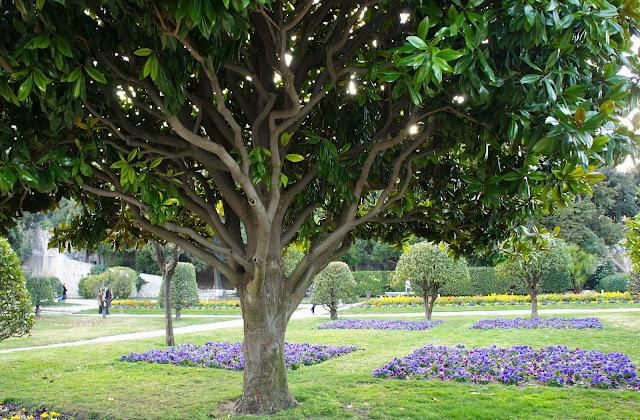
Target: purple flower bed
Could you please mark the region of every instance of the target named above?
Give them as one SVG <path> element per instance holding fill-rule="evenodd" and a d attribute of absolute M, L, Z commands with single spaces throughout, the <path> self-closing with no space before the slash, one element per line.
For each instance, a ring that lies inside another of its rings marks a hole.
<path fill-rule="evenodd" d="M 428 345 L 403 358 L 395 358 L 383 367 L 372 372 L 375 377 L 404 379 L 412 377 L 428 379 L 451 380 L 476 383 L 536 384 L 562 386 L 573 385 L 603 388 L 620 388 L 640 391 L 640 381 L 635 368 L 627 355 L 620 353 L 604 353 L 579 349 L 571 350 L 563 346 L 550 346 L 537 350 L 529 346 L 515 346 L 507 348 L 495 347 L 468 349 L 461 345 L 454 347 Z"/>
<path fill-rule="evenodd" d="M 367 329 L 390 330 L 426 330 L 444 322 L 440 320 L 432 321 L 413 321 L 391 320 L 340 320 L 322 324 L 317 328 L 322 329 Z"/>
<path fill-rule="evenodd" d="M 169 364 L 187 366 L 221 368 L 235 370 L 243 370 L 244 362 L 241 342 L 208 342 L 204 345 L 195 345 L 187 344 L 165 349 L 153 349 L 143 353 L 133 353 L 121 356 L 120 361 Z M 302 366 L 313 365 L 340 356 L 350 353 L 358 349 L 356 346 L 333 346 L 317 345 L 306 343 L 299 344 L 295 343 L 285 343 L 285 361 L 287 367 L 294 370 Z"/>
<path fill-rule="evenodd" d="M 526 319 L 522 318 L 508 319 L 487 319 L 479 321 L 473 324 L 472 328 L 477 329 L 533 329 L 546 328 L 569 329 L 585 329 L 589 328 L 598 329 L 602 329 L 603 327 L 599 319 L 594 317 L 580 318 L 559 318 L 548 318 Z"/>
<path fill-rule="evenodd" d="M 69 415 L 46 409 L 44 406 L 36 409 L 30 409 L 14 403 L 4 403 L 0 402 L 0 419 L 19 419 L 23 420 L 32 419 L 69 419 L 73 417 Z"/>

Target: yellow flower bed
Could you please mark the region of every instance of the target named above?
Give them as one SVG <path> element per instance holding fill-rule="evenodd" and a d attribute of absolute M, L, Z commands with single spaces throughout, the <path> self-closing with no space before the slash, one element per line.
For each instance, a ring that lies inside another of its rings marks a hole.
<path fill-rule="evenodd" d="M 496 305 L 525 304 L 530 303 L 530 295 L 520 295 L 494 294 L 486 296 L 442 296 L 436 300 L 436 305 L 446 306 L 449 305 Z M 538 303 L 604 303 L 624 301 L 632 301 L 633 299 L 630 293 L 612 292 L 594 294 L 542 294 L 538 296 Z M 417 296 L 383 296 L 385 297 L 374 298 L 364 301 L 364 304 L 376 307 L 387 306 L 416 306 L 424 304 L 422 298 Z"/>
<path fill-rule="evenodd" d="M 158 300 L 146 300 L 124 299 L 117 300 L 112 300 L 112 307 L 131 308 L 159 308 Z M 193 308 L 199 309 L 222 308 L 233 308 L 241 306 L 239 300 L 235 299 L 227 299 L 225 300 L 208 300 L 210 301 L 201 300 L 198 306 Z"/>

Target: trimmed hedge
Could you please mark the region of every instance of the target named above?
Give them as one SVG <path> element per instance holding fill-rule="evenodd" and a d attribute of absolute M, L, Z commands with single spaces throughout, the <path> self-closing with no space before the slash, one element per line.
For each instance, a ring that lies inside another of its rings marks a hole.
<path fill-rule="evenodd" d="M 495 267 L 469 267 L 469 279 L 461 278 L 453 279 L 446 285 L 442 288 L 440 292 L 442 296 L 482 296 L 494 294 L 525 294 L 526 290 L 523 284 L 515 277 L 511 277 L 499 276 L 496 272 Z"/>
<path fill-rule="evenodd" d="M 389 284 L 391 272 L 389 271 L 354 271 L 353 274 L 356 284 L 355 289 L 356 296 L 364 297 L 379 296 L 392 289 Z"/>
<path fill-rule="evenodd" d="M 598 286 L 598 290 L 603 290 L 606 292 L 626 292 L 628 287 L 628 282 L 629 278 L 628 274 L 624 273 L 618 273 L 616 274 L 610 275 L 600 279 Z"/>

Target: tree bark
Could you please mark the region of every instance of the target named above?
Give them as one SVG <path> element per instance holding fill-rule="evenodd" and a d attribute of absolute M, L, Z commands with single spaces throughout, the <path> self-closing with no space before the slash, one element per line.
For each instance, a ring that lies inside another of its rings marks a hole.
<path fill-rule="evenodd" d="M 171 304 L 171 273 L 165 271 L 162 276 L 162 280 L 164 291 L 164 312 L 165 320 L 166 342 L 166 346 L 171 347 L 175 346 L 175 342 L 172 323 Z"/>
<path fill-rule="evenodd" d="M 35 319 L 40 319 L 40 305 L 36 305 L 35 308 Z"/>
<path fill-rule="evenodd" d="M 181 317 L 180 310 L 180 308 L 176 308 L 176 314 L 175 318 L 178 319 L 182 318 Z"/>
<path fill-rule="evenodd" d="M 423 297 L 424 303 L 425 319 L 429 320 L 431 319 L 432 309 L 430 297 L 428 293 L 424 293 Z"/>
<path fill-rule="evenodd" d="M 244 323 L 244 380 L 242 397 L 237 401 L 235 409 L 238 414 L 247 414 L 260 415 L 271 414 L 295 406 L 297 403 L 289 391 L 286 371 L 284 347 L 286 327 L 290 315 L 291 295 L 286 289 L 279 255 L 276 263 L 268 263 L 264 274 L 265 278 L 261 279 L 259 274 L 238 288 Z"/>
<path fill-rule="evenodd" d="M 538 308 L 537 301 L 538 293 L 537 282 L 535 283 L 530 283 L 529 288 L 530 288 L 531 308 L 531 319 L 537 319 L 538 317 Z"/>
<path fill-rule="evenodd" d="M 330 319 L 332 320 L 336 320 L 338 319 L 337 310 L 337 304 L 336 306 L 334 302 L 331 302 L 330 307 Z"/>

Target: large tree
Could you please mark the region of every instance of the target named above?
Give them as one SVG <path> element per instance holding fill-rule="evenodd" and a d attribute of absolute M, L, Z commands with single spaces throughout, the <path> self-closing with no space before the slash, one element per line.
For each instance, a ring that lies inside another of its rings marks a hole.
<path fill-rule="evenodd" d="M 68 194 L 84 206 L 84 215 L 62 238 L 85 244 L 122 227 L 135 226 L 181 248 L 221 271 L 238 289 L 244 321 L 244 389 L 236 408 L 241 413 L 270 413 L 296 404 L 288 389 L 283 350 L 286 325 L 316 275 L 330 261 L 343 255 L 356 237 L 396 242 L 407 240 L 413 232 L 429 240 L 446 240 L 455 251 L 491 243 L 542 206 L 551 208 L 600 178 L 593 170 L 631 150 L 630 132 L 617 120 L 637 103 L 636 78 L 619 74 L 624 64 L 636 75 L 638 59 L 631 51 L 631 36 L 638 33 L 638 6 L 632 1 L 464 0 L 443 1 L 301 0 L 144 1 L 140 0 L 18 0 L 3 3 L 0 21 L 0 192 L 3 196 L 0 215 L 7 222 L 39 193 L 53 200 Z M 283 274 L 282 250 L 295 241 L 307 251 L 290 275 Z"/>

